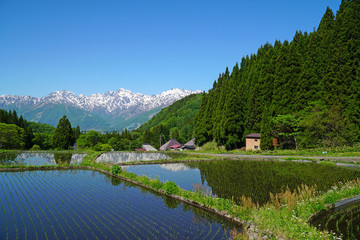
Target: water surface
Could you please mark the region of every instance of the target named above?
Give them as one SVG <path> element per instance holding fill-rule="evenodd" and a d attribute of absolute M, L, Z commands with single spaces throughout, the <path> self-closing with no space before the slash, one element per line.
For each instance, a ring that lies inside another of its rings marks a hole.
<path fill-rule="evenodd" d="M 59 171 L 50 171 L 0 172 L 0 239 L 97 239 L 228 239 L 230 231 L 235 225 L 219 217 L 162 195 L 158 195 L 140 187 L 94 171 L 84 170 L 69 170 Z"/>
<path fill-rule="evenodd" d="M 54 153 L 32 152 L 24 152 L 22 153 L 0 153 L 0 164 L 7 165 L 15 165 L 38 166 L 42 166 L 47 165 L 45 166 L 64 165 L 77 165 L 82 162 L 83 158 L 86 154 L 61 153 Z"/>
<path fill-rule="evenodd" d="M 316 217 L 316 218 L 312 219 L 311 224 L 319 229 L 323 230 L 327 230 L 335 233 L 343 239 L 360 239 L 360 203 L 356 203 L 342 208 L 331 210 L 323 214 Z"/>
<path fill-rule="evenodd" d="M 338 167 L 312 163 L 267 161 L 231 160 L 223 160 L 219 161 L 206 161 L 176 164 L 167 164 L 132 166 L 127 166 L 126 171 L 133 172 L 139 175 L 145 175 L 154 178 L 158 178 L 163 181 L 173 181 L 186 190 L 194 191 L 195 188 L 204 190 L 209 193 L 222 197 L 232 199 L 239 201 L 242 196 L 249 197 L 255 202 L 262 204 L 266 203 L 269 199 L 270 193 L 279 193 L 287 187 L 292 191 L 303 184 L 310 186 L 316 185 L 319 191 L 325 191 L 338 182 L 350 180 L 360 177 L 360 173 L 359 169 Z"/>

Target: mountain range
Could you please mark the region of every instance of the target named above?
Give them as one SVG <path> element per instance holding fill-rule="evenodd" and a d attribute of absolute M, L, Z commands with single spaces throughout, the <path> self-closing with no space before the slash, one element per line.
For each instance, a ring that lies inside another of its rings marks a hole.
<path fill-rule="evenodd" d="M 0 95 L 0 108 L 7 110 L 15 110 L 29 121 L 44 123 L 56 126 L 60 118 L 65 114 L 73 126 L 79 125 L 82 130 L 87 130 L 110 131 L 115 130 L 120 131 L 125 128 L 132 129 L 136 128 L 156 114 L 163 108 L 189 95 L 200 93 L 201 91 L 196 91 L 180 89 L 172 89 L 156 95 L 147 95 L 139 93 L 134 93 L 128 90 L 120 88 L 118 91 L 109 91 L 105 93 L 98 93 L 87 96 L 82 94 L 78 95 L 66 90 L 53 92 L 46 96 L 40 98 L 28 96 Z"/>

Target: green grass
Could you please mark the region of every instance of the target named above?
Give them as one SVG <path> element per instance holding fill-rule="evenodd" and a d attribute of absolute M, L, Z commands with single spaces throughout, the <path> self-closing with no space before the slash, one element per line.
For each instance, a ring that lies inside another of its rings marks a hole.
<path fill-rule="evenodd" d="M 281 155 L 290 156 L 307 156 L 330 157 L 360 157 L 360 147 L 357 143 L 357 145 L 351 147 L 347 146 L 340 147 L 326 148 L 327 147 L 321 148 L 310 149 L 288 150 L 283 150 L 261 151 L 248 151 L 234 150 L 228 152 L 230 153 L 242 154 L 251 155 L 276 155 L 283 156 Z M 327 152 L 325 153 L 322 152 Z"/>
<path fill-rule="evenodd" d="M 175 194 L 188 200 L 194 201 L 207 207 L 214 208 L 220 211 L 226 211 L 237 218 L 254 223 L 259 231 L 267 235 L 271 232 L 270 238 L 281 237 L 293 239 L 336 239 L 333 235 L 326 232 L 323 232 L 308 224 L 307 222 L 311 215 L 321 210 L 326 209 L 328 205 L 343 199 L 352 197 L 360 194 L 360 181 L 359 179 L 344 183 L 339 183 L 327 192 L 317 192 L 314 187 L 303 186 L 294 192 L 286 190 L 278 194 L 272 195 L 270 202 L 263 206 L 256 205 L 249 198 L 243 198 L 239 204 L 232 200 L 228 199 L 214 197 L 204 191 L 198 190 L 194 192 L 186 191 L 182 189 L 172 182 L 162 182 L 157 179 L 152 179 L 145 176 L 140 176 L 125 171 L 121 171 L 118 176 L 146 185 L 148 189 L 159 190 L 163 190 L 164 193 Z M 102 152 L 88 151 L 83 161 L 79 166 L 85 166 L 103 170 L 111 174 L 112 165 L 106 164 L 96 163 L 96 157 Z M 205 157 L 188 154 L 176 153 L 171 156 L 178 160 L 194 159 L 195 156 L 200 159 Z M 320 164 L 335 164 L 332 162 L 326 162 L 324 161 Z M 31 166 L 20 166 L 25 169 L 31 168 Z M 239 236 L 239 238 L 246 238 L 247 234 Z M 62 167 L 54 167 L 54 169 L 59 169 Z"/>

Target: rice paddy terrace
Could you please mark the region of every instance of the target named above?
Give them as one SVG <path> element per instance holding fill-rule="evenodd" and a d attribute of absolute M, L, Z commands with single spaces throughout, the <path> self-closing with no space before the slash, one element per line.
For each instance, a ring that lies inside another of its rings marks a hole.
<path fill-rule="evenodd" d="M 153 178 L 158 178 L 162 181 L 173 181 L 184 189 L 193 191 L 199 189 L 220 197 L 232 199 L 236 201 L 241 199 L 242 196 L 249 197 L 255 202 L 262 204 L 266 203 L 269 199 L 270 193 L 279 193 L 287 187 L 292 191 L 303 184 L 310 186 L 316 185 L 319 191 L 326 191 L 335 184 L 341 181 L 353 180 L 360 177 L 360 170 L 352 168 L 346 168 L 321 164 L 313 163 L 266 161 L 230 160 L 222 160 L 220 161 L 205 161 L 186 163 L 147 165 L 130 166 L 124 167 L 128 172 L 132 172 L 138 175 L 146 175 Z"/>
<path fill-rule="evenodd" d="M 57 170 L 45 171 L 33 170 L 35 171 L 0 172 L 0 239 L 7 239 L 228 239 L 233 228 L 239 229 L 239 226 L 218 216 L 132 184 L 95 171 L 85 170 Z M 16 164 L 17 157 L 4 161 L 6 157 L 2 156 L 3 162 Z M 55 163 L 51 160 L 41 160 L 50 163 Z M 46 159 L 51 159 L 51 156 L 46 156 Z"/>
<path fill-rule="evenodd" d="M 56 170 L 52 171 L 0 172 L 0 203 L 1 207 L 0 222 L 0 235 L 2 239 L 137 239 L 228 239 L 231 230 L 235 225 L 219 217 L 166 197 L 161 196 L 115 178 L 97 172 L 86 170 L 70 170 L 62 171 Z"/>
<path fill-rule="evenodd" d="M 211 213 L 138 186 L 96 171 L 86 170 L 33 170 L 29 171 L 0 171 L 0 239 L 7 239 L 150 239 L 228 239 L 233 229 L 240 231 L 240 226 Z M 289 187 L 291 191 L 304 184 L 309 186 L 316 185 L 319 191 L 326 191 L 337 183 L 360 178 L 360 169 L 313 163 L 266 161 L 223 160 L 221 161 L 205 161 L 182 163 L 142 165 L 122 167 L 125 171 L 154 178 L 158 178 L 162 181 L 172 181 L 185 190 L 206 192 L 206 194 L 240 201 L 241 197 L 245 196 L 262 205 L 269 201 L 269 193 L 278 193 Z M 333 231 L 347 239 L 359 238 L 359 203 L 334 212 L 330 212 L 313 222 L 314 226 Z M 0 165 L 26 165 L 36 166 L 64 164 L 75 166 L 81 164 L 84 154 L 57 154 L 22 153 L 18 154 L 0 154 Z M 130 161 L 144 161 L 145 157 L 140 154 L 119 156 L 112 152 L 97 160 L 117 164 Z M 166 159 L 166 155 L 153 155 L 149 160 Z"/>

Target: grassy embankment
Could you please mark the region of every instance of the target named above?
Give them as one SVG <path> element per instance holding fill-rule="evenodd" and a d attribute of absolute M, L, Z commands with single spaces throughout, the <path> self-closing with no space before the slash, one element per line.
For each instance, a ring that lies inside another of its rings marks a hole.
<path fill-rule="evenodd" d="M 209 193 L 198 191 L 194 192 L 188 191 L 182 189 L 172 182 L 161 182 L 157 179 L 151 179 L 145 176 L 141 176 L 117 169 L 114 169 L 109 165 L 95 163 L 88 154 L 88 159 L 84 161 L 84 165 L 90 166 L 102 169 L 120 177 L 135 181 L 155 190 L 162 190 L 167 194 L 174 194 L 188 200 L 199 203 L 208 208 L 214 208 L 220 211 L 225 211 L 232 215 L 249 223 L 254 223 L 258 229 L 259 233 L 268 235 L 272 238 L 280 237 L 294 239 L 336 239 L 336 237 L 329 233 L 320 231 L 311 226 L 307 223 L 308 219 L 315 213 L 321 210 L 326 209 L 329 205 L 345 198 L 349 198 L 360 194 L 360 180 L 353 181 L 345 183 L 340 183 L 327 192 L 317 192 L 315 187 L 303 186 L 294 192 L 287 191 L 271 196 L 270 202 L 263 206 L 258 206 L 251 201 L 251 199 L 243 198 L 242 202 L 239 206 L 233 200 L 212 197 Z M 248 237 L 246 234 L 236 236 L 240 239 Z"/>
<path fill-rule="evenodd" d="M 327 192 L 317 192 L 315 187 L 303 186 L 294 192 L 287 191 L 271 196 L 271 200 L 265 206 L 259 206 L 255 204 L 248 198 L 243 198 L 240 205 L 231 200 L 220 198 L 212 197 L 209 193 L 200 191 L 191 192 L 182 189 L 172 182 L 160 182 L 159 179 L 152 179 L 145 176 L 140 176 L 122 170 L 109 164 L 96 163 L 95 159 L 102 152 L 88 151 L 79 167 L 86 167 L 95 168 L 106 172 L 111 175 L 120 177 L 147 187 L 148 188 L 170 195 L 175 195 L 190 202 L 194 202 L 206 208 L 215 209 L 219 212 L 225 211 L 235 217 L 247 221 L 245 222 L 255 224 L 259 234 L 264 234 L 272 238 L 280 237 L 294 239 L 336 239 L 336 237 L 329 233 L 320 231 L 306 223 L 311 215 L 323 209 L 327 209 L 328 205 L 336 202 L 345 198 L 349 198 L 360 194 L 360 180 L 353 181 L 345 183 L 340 183 Z M 191 155 L 178 155 L 178 160 L 190 160 Z M 247 238 L 247 234 L 234 237 L 241 239 Z M 55 166 L 54 169 L 60 169 L 65 166 Z M 21 166 L 27 168 L 31 167 Z"/>

